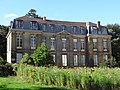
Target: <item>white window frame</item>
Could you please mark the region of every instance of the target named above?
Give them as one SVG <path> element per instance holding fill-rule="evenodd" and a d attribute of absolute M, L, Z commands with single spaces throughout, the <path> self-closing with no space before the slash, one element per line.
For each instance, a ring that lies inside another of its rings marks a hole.
<path fill-rule="evenodd" d="M 20 61 L 22 58 L 22 53 L 16 53 L 16 63 L 20 63 Z"/>
<path fill-rule="evenodd" d="M 31 49 L 36 49 L 36 35 L 31 35 Z"/>
<path fill-rule="evenodd" d="M 67 42 L 66 38 L 62 38 L 62 51 L 66 51 L 66 46 Z"/>
<path fill-rule="evenodd" d="M 97 51 L 97 39 L 93 39 L 93 51 Z"/>
<path fill-rule="evenodd" d="M 17 49 L 22 49 L 22 42 L 23 44 L 22 39 L 22 34 L 20 33 L 15 33 L 17 34 L 16 37 L 16 43 Z"/>
<path fill-rule="evenodd" d="M 103 39 L 103 51 L 107 51 L 108 49 L 108 44 L 107 39 Z"/>
<path fill-rule="evenodd" d="M 85 66 L 85 55 L 83 53 L 81 56 L 81 62 L 82 66 Z"/>
<path fill-rule="evenodd" d="M 81 43 L 81 51 L 85 51 L 85 39 L 80 39 Z"/>
<path fill-rule="evenodd" d="M 73 55 L 74 60 L 73 58 L 74 62 L 74 66 L 78 66 L 78 55 Z"/>
<path fill-rule="evenodd" d="M 95 66 L 98 65 L 98 55 L 93 55 L 94 64 Z"/>
<path fill-rule="evenodd" d="M 55 50 L 55 38 L 51 38 L 50 45 L 50 50 Z"/>
<path fill-rule="evenodd" d="M 104 60 L 108 60 L 108 54 L 104 54 L 103 57 Z"/>
<path fill-rule="evenodd" d="M 73 51 L 77 51 L 77 39 L 73 39 Z"/>
<path fill-rule="evenodd" d="M 55 60 L 56 56 L 55 54 L 52 55 L 53 57 L 54 64 L 55 62 L 56 58 Z"/>
<path fill-rule="evenodd" d="M 38 29 L 38 25 L 37 22 L 33 21 L 31 21 L 31 29 L 36 30 Z"/>
<path fill-rule="evenodd" d="M 67 66 L 67 55 L 62 55 L 62 64 L 63 66 Z"/>

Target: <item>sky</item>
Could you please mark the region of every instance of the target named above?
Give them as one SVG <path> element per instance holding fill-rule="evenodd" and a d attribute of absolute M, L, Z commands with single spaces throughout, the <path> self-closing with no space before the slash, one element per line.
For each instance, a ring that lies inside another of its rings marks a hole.
<path fill-rule="evenodd" d="M 37 14 L 42 17 L 45 16 L 48 18 L 46 19 L 57 20 L 67 21 L 78 22 L 92 22 L 97 23 L 97 21 L 100 21 L 102 25 L 113 24 L 118 23 L 116 24 L 120 24 L 120 0 L 1 0 L 0 3 L 0 24 L 2 25 L 6 25 L 6 26 L 10 25 L 10 21 L 11 21 L 15 18 L 17 18 L 25 15 L 30 9 L 34 9 L 38 12 L 35 14 Z"/>

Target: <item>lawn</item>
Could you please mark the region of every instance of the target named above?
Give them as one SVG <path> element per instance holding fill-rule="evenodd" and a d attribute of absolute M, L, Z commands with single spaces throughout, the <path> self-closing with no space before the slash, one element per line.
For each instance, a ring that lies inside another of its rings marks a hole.
<path fill-rule="evenodd" d="M 16 80 L 18 79 L 15 77 L 0 77 L 0 90 L 2 89 L 3 90 L 69 90 L 64 88 L 52 86 L 39 85 L 28 83 L 24 81 L 20 80 Z"/>

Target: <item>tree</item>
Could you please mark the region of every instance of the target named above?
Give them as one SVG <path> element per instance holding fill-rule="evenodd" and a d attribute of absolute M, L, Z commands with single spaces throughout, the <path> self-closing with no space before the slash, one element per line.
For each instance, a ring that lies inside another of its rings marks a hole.
<path fill-rule="evenodd" d="M 7 41 L 6 36 L 8 31 L 8 27 L 4 26 L 5 25 L 0 25 L 0 55 L 5 61 L 6 59 L 6 55 L 7 51 L 6 53 L 7 49 Z"/>
<path fill-rule="evenodd" d="M 42 43 L 40 46 L 40 47 L 37 48 L 34 52 L 32 56 L 35 66 L 43 66 L 54 65 L 53 57 L 52 56 L 50 52 L 46 46 Z"/>
<path fill-rule="evenodd" d="M 36 10 L 34 9 L 33 9 L 29 10 L 29 12 L 25 15 L 27 16 L 35 18 L 42 18 L 40 17 L 36 14 Z"/>
<path fill-rule="evenodd" d="M 109 31 L 112 36 L 111 45 L 112 43 L 112 53 L 114 59 L 115 57 L 116 62 L 119 63 L 120 61 L 120 25 L 118 24 L 108 24 L 107 26 Z"/>

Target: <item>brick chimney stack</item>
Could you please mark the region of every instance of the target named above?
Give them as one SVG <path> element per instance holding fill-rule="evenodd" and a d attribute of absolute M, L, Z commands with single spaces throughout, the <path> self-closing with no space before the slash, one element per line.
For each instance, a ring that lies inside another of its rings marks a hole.
<path fill-rule="evenodd" d="M 44 15 L 43 20 L 46 21 L 46 17 Z"/>
<path fill-rule="evenodd" d="M 99 22 L 98 20 L 97 25 L 98 30 L 100 30 L 100 20 Z"/>

